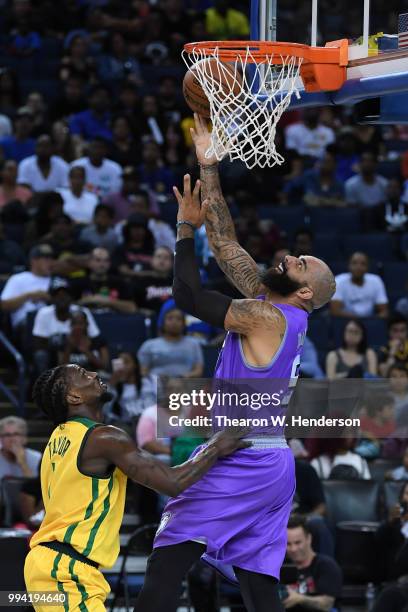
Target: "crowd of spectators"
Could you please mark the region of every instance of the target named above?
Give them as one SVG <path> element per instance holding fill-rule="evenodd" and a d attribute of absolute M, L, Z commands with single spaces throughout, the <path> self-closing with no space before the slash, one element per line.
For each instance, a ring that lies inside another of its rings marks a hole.
<path fill-rule="evenodd" d="M 205 348 L 222 344 L 223 332 L 181 312 L 172 301 L 172 271 L 175 240 L 175 205 L 171 191 L 186 171 L 198 175 L 190 133 L 193 117 L 182 96 L 183 66 L 179 55 L 185 41 L 249 37 L 247 4 L 227 0 L 81 1 L 63 0 L 58 6 L 46 1 L 12 0 L 3 7 L 0 22 L 0 267 L 2 329 L 25 358 L 32 378 L 50 366 L 69 362 L 100 371 L 114 393 L 114 399 L 106 408 L 106 421 L 126 427 L 145 450 L 171 462 L 172 446 L 168 440 L 154 438 L 157 410 L 166 409 L 155 398 L 155 376 L 202 377 L 205 370 Z M 225 160 L 219 165 L 223 190 L 233 213 L 239 240 L 263 269 L 278 264 L 287 253 L 323 256 L 336 271 L 337 289 L 330 306 L 317 315 L 326 326 L 344 322 L 341 332 L 321 347 L 312 332 L 306 340 L 301 372 L 307 378 L 387 378 L 390 386 L 367 407 L 360 440 L 349 439 L 324 447 L 301 445 L 296 458 L 308 467 L 299 467 L 298 493 L 307 489 L 304 482 L 335 477 L 370 479 L 370 459 L 384 456 L 401 462 L 388 476 L 396 480 L 408 479 L 407 439 L 408 381 L 408 244 L 404 232 L 408 230 L 408 129 L 404 126 L 357 125 L 351 106 L 288 111 L 282 119 L 275 139 L 286 163 L 276 168 L 247 170 L 242 163 Z M 315 548 L 333 556 L 333 543 L 322 525 L 325 509 L 321 490 L 306 507 L 307 524 L 298 518 L 291 524 L 288 554 L 300 568 L 322 567 L 322 561 L 314 557 L 308 532 L 317 537 Z M 39 460 L 36 452 L 26 448 L 27 423 L 14 419 L 0 422 L 0 476 L 36 476 Z M 150 337 L 131 351 L 113 350 L 101 333 L 96 319 L 101 312 L 125 316 L 140 314 L 149 320 Z M 357 35 L 358 9 L 351 3 L 334 2 L 328 17 L 319 24 L 321 37 L 327 40 Z M 216 265 L 203 228 L 197 233 L 196 247 L 204 283 L 236 296 Z M 304 4 L 281 0 L 279 22 L 280 38 L 294 40 L 293 21 L 304 19 Z M 26 523 L 39 509 L 38 488 L 24 498 Z M 396 30 L 389 5 L 375 16 L 382 29 Z M 340 588 L 337 573 L 328 563 L 335 580 L 322 595 L 332 604 Z M 372 333 L 387 324 L 388 339 Z M 392 265 L 399 283 L 387 283 Z M 338 228 L 337 222 L 350 213 L 349 222 Z M 349 249 L 344 241 L 350 235 L 356 239 Z M 396 427 L 400 434 L 383 442 Z"/>

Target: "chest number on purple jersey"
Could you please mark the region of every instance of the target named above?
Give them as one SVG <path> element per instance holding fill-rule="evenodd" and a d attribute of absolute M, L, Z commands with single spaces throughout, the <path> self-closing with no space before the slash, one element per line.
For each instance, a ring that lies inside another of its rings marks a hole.
<path fill-rule="evenodd" d="M 297 354 L 292 364 L 290 378 L 287 391 L 281 402 L 281 406 L 286 407 L 289 403 L 295 387 L 299 376 L 299 373 L 301 358 L 300 354 Z"/>

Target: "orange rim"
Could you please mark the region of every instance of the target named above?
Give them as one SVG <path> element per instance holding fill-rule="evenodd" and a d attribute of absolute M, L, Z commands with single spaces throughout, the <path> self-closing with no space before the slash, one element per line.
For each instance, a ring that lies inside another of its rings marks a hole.
<path fill-rule="evenodd" d="M 303 44 L 283 42 L 259 41 L 206 41 L 194 42 L 184 45 L 184 52 L 190 55 L 198 51 L 202 56 L 211 58 L 217 49 L 217 56 L 221 61 L 233 62 L 239 59 L 244 60 L 248 63 L 262 63 L 269 61 L 277 66 L 286 62 L 287 58 L 291 57 L 302 58 L 300 72 L 306 91 L 329 91 L 339 89 L 346 79 L 346 69 L 348 62 L 348 39 L 344 39 L 327 43 L 325 47 L 313 47 Z"/>

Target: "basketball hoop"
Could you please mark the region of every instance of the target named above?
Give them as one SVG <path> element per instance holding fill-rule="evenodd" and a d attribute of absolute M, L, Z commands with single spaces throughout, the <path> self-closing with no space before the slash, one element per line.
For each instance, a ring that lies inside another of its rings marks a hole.
<path fill-rule="evenodd" d="M 342 40 L 327 44 L 324 48 L 292 43 L 280 43 L 265 41 L 212 41 L 185 44 L 182 56 L 189 70 L 193 72 L 209 102 L 213 129 L 211 139 L 212 143 L 207 153 L 208 157 L 215 155 L 219 161 L 228 154 L 231 160 L 241 159 L 250 170 L 256 165 L 262 167 L 280 165 L 285 160 L 276 149 L 275 143 L 276 127 L 283 113 L 288 107 L 293 95 L 300 97 L 298 88 L 301 84 L 300 77 L 306 91 L 329 91 L 339 89 L 345 81 L 348 58 L 348 40 Z"/>

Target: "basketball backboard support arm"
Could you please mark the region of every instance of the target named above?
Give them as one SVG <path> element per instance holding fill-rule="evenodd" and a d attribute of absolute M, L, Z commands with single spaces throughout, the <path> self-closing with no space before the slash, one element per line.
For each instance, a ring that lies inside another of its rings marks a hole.
<path fill-rule="evenodd" d="M 388 52 L 381 52 L 376 56 L 370 56 L 368 51 L 369 39 L 370 0 L 363 0 L 362 44 L 349 45 L 349 64 L 347 68 L 347 79 L 341 88 L 335 91 L 305 92 L 301 81 L 299 86 L 300 99 L 293 95 L 291 101 L 290 107 L 353 104 L 371 98 L 406 92 L 408 92 L 408 50 L 395 48 Z M 279 38 L 279 24 L 277 20 L 277 0 L 251 0 L 251 40 L 273 40 L 272 36 Z M 319 4 L 318 0 L 309 0 L 311 4 L 311 46 L 317 46 L 317 29 Z"/>

